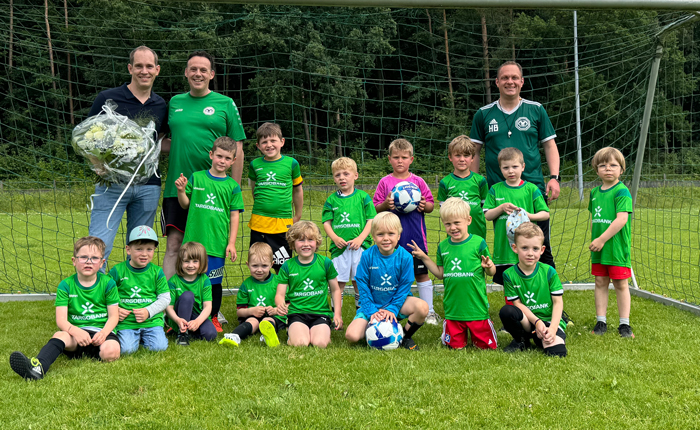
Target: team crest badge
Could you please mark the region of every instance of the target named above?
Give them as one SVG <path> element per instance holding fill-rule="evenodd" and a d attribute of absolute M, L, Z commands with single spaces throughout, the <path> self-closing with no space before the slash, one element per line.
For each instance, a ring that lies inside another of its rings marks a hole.
<path fill-rule="evenodd" d="M 206 107 L 203 111 L 204 114 L 207 115 L 213 115 L 215 113 L 215 109 L 212 107 Z"/>
<path fill-rule="evenodd" d="M 524 117 L 521 117 L 516 120 L 515 125 L 516 128 L 521 131 L 526 131 L 530 129 L 531 124 L 528 118 Z"/>

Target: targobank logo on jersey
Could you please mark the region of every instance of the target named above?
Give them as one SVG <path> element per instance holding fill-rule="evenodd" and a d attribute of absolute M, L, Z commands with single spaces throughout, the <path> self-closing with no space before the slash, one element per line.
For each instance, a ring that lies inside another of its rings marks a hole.
<path fill-rule="evenodd" d="M 475 273 L 471 272 L 461 272 L 462 269 L 460 265 L 463 261 L 458 258 L 455 258 L 449 262 L 452 264 L 451 272 L 445 273 L 442 275 L 446 278 L 453 277 L 473 277 Z M 458 269 L 460 272 L 456 272 Z"/>
<path fill-rule="evenodd" d="M 462 270 L 460 266 L 461 262 L 462 261 L 457 258 L 455 258 L 455 259 L 451 261 L 452 267 L 451 271 L 452 270 Z"/>
<path fill-rule="evenodd" d="M 89 312 L 90 313 L 94 313 L 93 306 L 94 308 L 94 304 L 90 303 L 91 302 L 87 302 L 83 305 L 82 306 L 83 309 L 82 314 L 84 315 Z"/>
<path fill-rule="evenodd" d="M 95 305 L 86 300 L 85 304 L 81 305 L 83 310 L 81 315 L 71 315 L 70 318 L 75 321 L 80 320 L 91 320 L 104 318 L 108 317 L 106 312 L 102 313 L 95 313 L 94 309 L 93 309 Z"/>
<path fill-rule="evenodd" d="M 349 216 L 351 215 L 346 212 L 345 212 L 341 214 L 341 222 L 349 222 Z"/>
<path fill-rule="evenodd" d="M 256 299 L 257 301 L 256 307 L 257 306 L 266 306 L 265 302 L 265 298 L 264 296 L 260 296 Z"/>
<path fill-rule="evenodd" d="M 313 289 L 313 283 L 314 281 L 307 278 L 307 279 L 303 281 L 304 287 L 304 291 L 306 291 L 308 289 Z"/>
<path fill-rule="evenodd" d="M 468 192 L 464 191 L 460 191 L 458 194 L 459 197 L 463 200 L 468 200 Z"/>
<path fill-rule="evenodd" d="M 215 204 L 215 202 L 216 196 L 212 193 L 208 194 L 207 193 L 205 204 Z"/>
<path fill-rule="evenodd" d="M 303 291 L 299 292 L 297 291 L 292 294 L 296 297 L 307 297 L 312 296 L 321 295 L 328 292 L 328 290 L 323 288 L 314 291 L 313 282 L 315 281 L 308 278 L 303 281 Z M 310 289 L 312 291 L 306 291 Z"/>
<path fill-rule="evenodd" d="M 537 303 L 535 299 L 534 298 L 534 293 L 532 292 L 528 292 L 524 293 L 526 300 L 525 304 L 527 305 L 531 302 L 536 304 Z"/>
<path fill-rule="evenodd" d="M 594 209 L 596 211 L 595 212 L 593 216 L 592 223 L 596 223 L 611 224 L 613 220 L 603 219 L 602 216 L 602 208 L 603 207 L 599 206 Z"/>
<path fill-rule="evenodd" d="M 380 286 L 377 286 L 371 285 L 372 290 L 383 291 L 392 291 L 396 288 L 395 287 L 391 282 L 392 276 L 385 273 L 386 274 L 380 276 L 382 282 L 381 282 Z"/>
<path fill-rule="evenodd" d="M 284 247 L 281 247 L 274 253 L 273 264 L 278 265 L 282 265 L 286 260 L 290 259 L 290 257 L 288 253 Z M 290 276 L 294 276 L 297 274 L 290 274 Z"/>
<path fill-rule="evenodd" d="M 496 119 L 492 119 L 490 123 L 489 122 L 488 132 L 490 133 L 494 132 L 498 132 L 499 128 L 498 127 L 498 121 L 497 123 Z"/>
<path fill-rule="evenodd" d="M 215 199 L 216 201 L 217 196 L 213 193 L 207 193 L 206 195 L 206 199 L 204 204 L 199 203 L 195 203 L 195 207 L 202 209 L 205 209 L 220 212 L 224 212 L 224 210 L 225 209 L 214 206 L 216 203 Z"/>
<path fill-rule="evenodd" d="M 139 293 L 141 292 L 141 289 L 137 286 L 131 288 L 131 293 L 130 298 L 134 298 L 135 297 L 139 298 L 141 297 Z"/>
<path fill-rule="evenodd" d="M 256 183 L 256 186 L 275 186 L 286 187 L 287 185 L 286 183 L 282 182 L 278 182 L 275 177 L 277 173 L 272 171 L 271 171 L 267 173 L 266 172 L 267 177 L 265 180 Z M 260 170 L 262 169 L 258 169 L 255 171 Z"/>
<path fill-rule="evenodd" d="M 212 107 L 205 107 L 203 111 L 204 114 L 209 116 L 214 114 L 215 113 L 215 109 Z"/>
<path fill-rule="evenodd" d="M 602 206 L 597 206 L 599 207 L 595 208 L 595 212 L 594 217 L 601 217 Z"/>
<path fill-rule="evenodd" d="M 350 214 L 346 212 L 344 212 L 340 215 L 341 219 L 340 222 L 341 224 L 336 224 L 332 227 L 336 229 L 349 228 L 359 228 L 361 224 L 357 223 L 350 223 Z"/>
<path fill-rule="evenodd" d="M 526 131 L 530 129 L 531 125 L 530 121 L 528 118 L 524 117 L 520 117 L 515 121 L 515 125 L 518 130 L 522 131 Z"/>
<path fill-rule="evenodd" d="M 131 304 L 136 304 L 145 303 L 149 304 L 153 302 L 153 300 L 145 298 L 141 298 L 140 294 L 142 291 L 141 287 L 136 286 L 131 288 L 131 293 L 129 298 L 120 299 L 120 303 Z"/>

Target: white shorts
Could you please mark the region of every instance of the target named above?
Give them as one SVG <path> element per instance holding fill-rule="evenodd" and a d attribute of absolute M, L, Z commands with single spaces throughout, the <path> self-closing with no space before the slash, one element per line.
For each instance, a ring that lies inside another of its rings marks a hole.
<path fill-rule="evenodd" d="M 361 247 L 357 250 L 352 250 L 346 247 L 345 252 L 332 260 L 336 270 L 338 273 L 338 281 L 347 283 L 355 277 L 357 268 L 361 258 L 363 251 Z"/>

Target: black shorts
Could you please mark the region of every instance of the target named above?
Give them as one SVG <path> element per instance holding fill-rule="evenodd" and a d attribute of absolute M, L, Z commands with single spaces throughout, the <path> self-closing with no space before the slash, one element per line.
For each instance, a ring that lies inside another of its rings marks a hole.
<path fill-rule="evenodd" d="M 305 324 L 309 329 L 317 325 L 325 324 L 331 327 L 332 322 L 331 318 L 325 315 L 313 314 L 292 314 L 288 316 L 287 326 L 290 327 L 293 323 L 298 322 Z"/>
<path fill-rule="evenodd" d="M 497 265 L 496 268 L 496 272 L 493 277 L 493 282 L 500 285 L 504 286 L 504 281 L 503 274 L 507 269 L 513 266 L 514 265 Z"/>
<path fill-rule="evenodd" d="M 542 341 L 537 335 L 533 327 L 533 332 L 529 334 L 529 337 L 534 340 L 535 344 L 540 348 L 543 348 Z M 560 337 L 564 340 L 566 340 L 566 334 L 560 327 L 557 328 L 556 336 Z M 551 324 L 551 323 L 543 320 L 541 320 L 548 328 Z"/>
<path fill-rule="evenodd" d="M 246 321 L 250 318 L 255 318 L 258 322 L 258 323 L 262 322 L 264 318 L 272 318 L 275 331 L 278 331 L 286 327 L 286 324 L 282 321 L 277 318 L 271 317 L 266 314 L 262 317 L 258 318 L 258 317 L 251 316 L 246 318 L 238 318 L 239 325 Z"/>
<path fill-rule="evenodd" d="M 95 359 L 100 359 L 100 346 L 90 345 L 86 346 L 77 346 L 76 350 L 70 351 L 64 350 L 64 354 L 70 359 L 81 358 L 85 356 Z M 105 341 L 112 340 L 119 342 L 119 340 L 117 336 L 114 332 L 110 332 L 106 337 Z M 98 333 L 91 330 L 84 330 L 89 334 L 91 339 Z"/>
<path fill-rule="evenodd" d="M 163 198 L 161 217 L 161 228 L 163 236 L 167 236 L 167 228 L 174 228 L 183 233 L 184 233 L 187 221 L 188 214 L 188 210 L 182 208 L 180 205 L 177 197 L 170 197 L 166 198 Z"/>
<path fill-rule="evenodd" d="M 273 254 L 273 269 L 278 273 L 281 266 L 286 260 L 290 259 L 292 255 L 292 251 L 286 239 L 286 233 L 276 233 L 272 234 L 268 233 L 262 233 L 251 229 L 250 246 L 258 242 L 263 242 L 268 244 L 272 248 Z"/>
<path fill-rule="evenodd" d="M 414 276 L 425 274 L 428 274 L 428 270 L 424 262 L 421 260 L 413 256 Z"/>

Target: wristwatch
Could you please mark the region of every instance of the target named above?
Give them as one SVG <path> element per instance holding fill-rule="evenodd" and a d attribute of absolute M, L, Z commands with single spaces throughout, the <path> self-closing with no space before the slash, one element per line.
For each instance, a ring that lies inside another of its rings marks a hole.
<path fill-rule="evenodd" d="M 561 183 L 561 176 L 559 175 L 550 175 L 550 179 L 554 179 L 558 182 Z"/>

